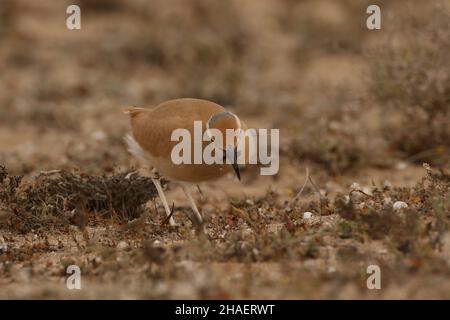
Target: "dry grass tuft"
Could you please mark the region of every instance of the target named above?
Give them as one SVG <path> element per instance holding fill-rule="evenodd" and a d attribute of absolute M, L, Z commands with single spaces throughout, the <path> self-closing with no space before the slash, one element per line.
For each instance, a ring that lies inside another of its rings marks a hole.
<path fill-rule="evenodd" d="M 450 49 L 450 12 L 447 7 L 434 9 L 433 19 L 419 19 L 412 16 L 401 19 L 401 23 L 389 22 L 395 26 L 388 33 L 385 39 L 371 55 L 371 72 L 370 91 L 374 96 L 377 103 L 385 109 L 383 113 L 384 132 L 387 138 L 395 149 L 402 152 L 417 162 L 427 161 L 435 163 L 440 163 L 448 161 L 450 153 L 450 128 L 447 123 L 450 116 L 450 61 L 447 56 Z"/>
<path fill-rule="evenodd" d="M 427 176 L 413 188 L 392 188 L 386 187 L 382 189 L 374 187 L 370 195 L 361 193 L 357 197 L 353 191 L 348 197 L 339 196 L 334 200 L 335 211 L 342 218 L 337 226 L 337 234 L 342 238 L 346 238 L 376 240 L 383 240 L 386 246 L 392 248 L 394 253 L 409 256 L 422 256 L 428 253 L 439 251 L 444 234 L 449 228 L 448 220 L 450 209 L 450 189 L 449 175 L 443 171 L 434 173 L 427 165 Z M 397 201 L 404 201 L 409 207 L 395 211 L 393 203 Z"/>
<path fill-rule="evenodd" d="M 139 217 L 144 211 L 145 204 L 157 194 L 151 179 L 146 177 L 139 177 L 131 171 L 122 172 L 109 176 L 99 176 L 63 171 L 56 171 L 39 175 L 31 184 L 22 182 L 22 176 L 11 176 L 4 167 L 0 165 L 0 202 L 9 214 L 9 218 L 6 224 L 21 232 L 26 232 L 32 229 L 37 230 L 43 227 L 64 226 L 72 222 L 79 225 L 79 217 L 91 212 L 104 216 L 111 216 L 123 220 L 129 220 Z"/>
<path fill-rule="evenodd" d="M 331 136 L 325 132 L 321 132 L 318 130 L 310 130 L 312 131 L 302 133 L 300 137 L 294 140 L 291 145 L 291 150 L 295 157 L 301 160 L 309 160 L 314 162 L 323 167 L 326 171 L 332 175 L 339 175 L 362 167 L 368 163 L 367 151 L 360 145 L 356 144 L 353 137 L 344 135 L 336 136 L 338 135 Z"/>

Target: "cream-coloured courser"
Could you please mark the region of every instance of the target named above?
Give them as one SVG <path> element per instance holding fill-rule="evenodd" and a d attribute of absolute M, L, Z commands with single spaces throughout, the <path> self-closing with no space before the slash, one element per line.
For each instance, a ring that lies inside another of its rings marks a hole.
<path fill-rule="evenodd" d="M 179 142 L 170 140 L 173 130 L 182 128 L 189 130 L 194 138 L 194 121 L 203 121 L 202 134 L 209 128 L 219 129 L 223 135 L 225 144 L 226 129 L 244 129 L 243 125 L 238 117 L 217 104 L 210 101 L 188 98 L 166 101 L 152 109 L 130 107 L 123 109 L 124 113 L 129 114 L 131 123 L 132 135 L 126 135 L 126 140 L 129 152 L 148 164 L 160 174 L 165 177 L 181 183 L 183 190 L 189 201 L 198 223 L 202 225 L 203 219 L 190 192 L 189 183 L 198 183 L 202 181 L 219 178 L 234 169 L 236 174 L 240 178 L 236 148 L 238 142 L 234 140 L 233 150 L 231 154 L 233 164 L 173 164 L 171 157 L 172 148 Z M 153 176 L 152 180 L 159 194 L 167 215 L 171 213 L 159 180 Z M 224 155 L 230 157 L 230 150 L 224 146 Z M 170 225 L 176 225 L 172 217 L 169 218 Z M 208 143 L 203 142 L 203 148 Z M 191 156 L 194 153 L 192 148 Z"/>

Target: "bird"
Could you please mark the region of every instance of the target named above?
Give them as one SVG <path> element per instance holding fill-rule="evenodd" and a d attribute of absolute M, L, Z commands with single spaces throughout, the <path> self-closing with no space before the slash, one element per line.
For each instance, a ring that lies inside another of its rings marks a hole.
<path fill-rule="evenodd" d="M 121 110 L 130 117 L 131 132 L 124 137 L 128 147 L 128 151 L 137 158 L 147 164 L 152 171 L 156 171 L 156 175 L 151 178 L 155 186 L 169 220 L 170 226 L 176 226 L 160 182 L 160 176 L 180 184 L 186 196 L 193 211 L 195 220 L 198 225 L 203 225 L 203 218 L 198 209 L 190 191 L 192 185 L 205 181 L 219 178 L 230 172 L 234 172 L 240 181 L 240 173 L 237 160 L 238 154 L 237 147 L 239 142 L 233 138 L 231 145 L 226 145 L 225 140 L 219 147 L 223 152 L 223 158 L 231 158 L 229 162 L 208 164 L 204 163 L 198 164 L 175 164 L 171 157 L 172 150 L 178 142 L 171 139 L 172 132 L 177 129 L 186 129 L 192 136 L 194 132 L 194 121 L 202 121 L 202 134 L 211 129 L 219 129 L 225 138 L 227 129 L 239 130 L 246 127 L 237 115 L 218 104 L 207 100 L 191 98 L 180 98 L 164 102 L 153 108 L 145 108 L 134 106 L 126 107 Z M 194 149 L 194 142 L 190 145 Z"/>

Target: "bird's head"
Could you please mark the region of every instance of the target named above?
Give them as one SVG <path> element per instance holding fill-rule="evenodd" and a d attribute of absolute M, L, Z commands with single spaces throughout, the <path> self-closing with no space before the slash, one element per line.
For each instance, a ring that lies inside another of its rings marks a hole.
<path fill-rule="evenodd" d="M 243 129 L 242 124 L 237 115 L 229 111 L 225 111 L 216 114 L 210 117 L 206 124 L 206 131 L 212 142 L 216 143 L 218 149 L 222 151 L 224 163 L 231 164 L 237 177 L 240 181 L 240 172 L 238 164 L 238 158 L 240 154 L 240 141 L 238 132 Z M 237 134 L 227 137 L 227 129 L 233 130 Z M 219 142 L 218 136 L 219 132 L 222 138 Z"/>

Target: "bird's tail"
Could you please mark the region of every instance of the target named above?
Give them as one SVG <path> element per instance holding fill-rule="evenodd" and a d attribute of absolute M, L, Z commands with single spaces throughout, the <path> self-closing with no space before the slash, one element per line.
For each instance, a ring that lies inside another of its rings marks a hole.
<path fill-rule="evenodd" d="M 130 106 L 121 109 L 124 114 L 128 114 L 132 117 L 136 116 L 136 115 L 145 110 L 144 108 L 132 106 Z"/>
<path fill-rule="evenodd" d="M 133 137 L 129 134 L 127 134 L 124 138 L 125 142 L 126 142 L 128 147 L 128 151 L 137 158 L 145 163 L 149 160 L 149 158 L 145 151 L 144 151 Z"/>

